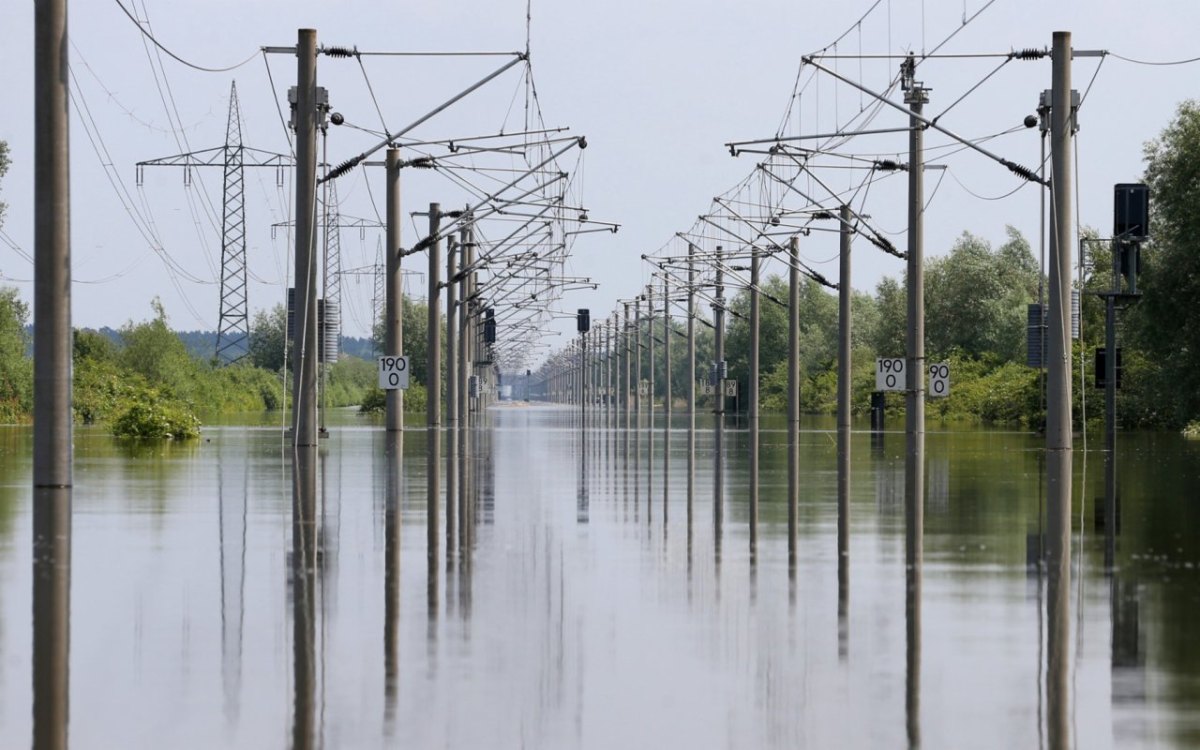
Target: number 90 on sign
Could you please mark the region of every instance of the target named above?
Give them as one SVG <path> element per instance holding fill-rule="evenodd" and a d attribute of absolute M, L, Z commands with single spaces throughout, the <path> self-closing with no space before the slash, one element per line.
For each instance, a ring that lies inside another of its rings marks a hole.
<path fill-rule="evenodd" d="M 405 389 L 409 388 L 409 375 L 408 358 L 400 356 L 380 356 L 378 360 L 378 383 L 380 388 L 384 390 Z"/>
<path fill-rule="evenodd" d="M 931 363 L 928 368 L 929 374 L 929 380 L 928 393 L 930 397 L 935 398 L 945 397 L 949 396 L 950 386 L 950 372 L 948 363 Z"/>

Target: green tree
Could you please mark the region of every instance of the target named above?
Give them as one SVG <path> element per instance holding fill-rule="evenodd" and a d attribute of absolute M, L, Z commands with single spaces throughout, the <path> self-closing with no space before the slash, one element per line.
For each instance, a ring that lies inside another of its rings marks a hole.
<path fill-rule="evenodd" d="M 402 355 L 409 358 L 410 377 L 421 384 L 427 384 L 428 341 L 428 308 L 425 302 L 412 300 L 405 295 L 402 306 L 403 348 Z M 446 351 L 445 320 L 444 316 L 440 316 L 441 326 L 443 392 L 445 384 Z M 373 337 L 377 351 L 383 351 L 384 331 L 382 322 L 374 327 Z"/>
<path fill-rule="evenodd" d="M 876 286 L 877 323 L 869 343 L 878 356 L 890 357 L 903 356 L 906 350 L 906 323 L 907 319 L 906 304 L 906 287 L 895 278 L 885 277 Z"/>
<path fill-rule="evenodd" d="M 191 380 L 196 368 L 194 363 L 184 344 L 168 326 L 167 318 L 161 301 L 156 297 L 150 304 L 156 315 L 151 320 L 136 324 L 130 321 L 120 329 L 124 346 L 119 357 L 120 365 L 143 376 L 152 386 L 164 386 L 178 389 L 181 384 Z"/>
<path fill-rule="evenodd" d="M 1200 416 L 1200 310 L 1195 302 L 1200 296 L 1200 212 L 1195 211 L 1200 202 L 1200 101 L 1186 101 L 1179 105 L 1174 118 L 1156 139 L 1145 145 L 1146 179 L 1152 195 L 1151 240 L 1143 252 L 1139 285 L 1144 297 L 1127 314 L 1131 346 L 1145 355 L 1145 386 L 1155 394 L 1149 400 L 1157 403 L 1159 411 L 1153 420 L 1178 427 Z"/>
<path fill-rule="evenodd" d="M 255 313 L 251 326 L 248 349 L 249 359 L 253 365 L 276 373 L 285 365 L 285 356 L 291 351 L 286 338 L 286 311 L 284 305 L 278 304 L 268 310 L 260 310 Z"/>
<path fill-rule="evenodd" d="M 0 140 L 0 178 L 3 178 L 7 172 L 10 164 L 9 149 L 8 145 L 6 141 Z M 7 204 L 0 200 L 0 227 L 3 227 L 5 212 L 6 214 Z"/>
<path fill-rule="evenodd" d="M 943 356 L 957 350 L 976 357 L 992 353 L 1007 361 L 1023 361 L 1027 304 L 1035 300 L 1039 273 L 1027 241 L 1014 228 L 1008 227 L 1008 241 L 994 252 L 985 240 L 964 232 L 947 256 L 928 261 L 926 268 L 926 340 L 932 356 Z"/>
<path fill-rule="evenodd" d="M 29 315 L 28 306 L 20 300 L 16 288 L 0 288 L 0 422 L 10 423 L 22 419 L 32 408 L 32 362 L 26 355 L 28 336 L 26 331 Z"/>

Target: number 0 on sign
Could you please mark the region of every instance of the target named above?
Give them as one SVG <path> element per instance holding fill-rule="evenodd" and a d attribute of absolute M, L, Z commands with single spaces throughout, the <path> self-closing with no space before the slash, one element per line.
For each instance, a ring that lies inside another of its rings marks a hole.
<path fill-rule="evenodd" d="M 907 387 L 905 368 L 905 360 L 901 358 L 876 358 L 876 391 L 905 391 Z"/>
<path fill-rule="evenodd" d="M 405 389 L 409 388 L 409 369 L 407 357 L 387 356 L 380 356 L 378 360 L 378 369 L 379 387 L 384 390 Z"/>

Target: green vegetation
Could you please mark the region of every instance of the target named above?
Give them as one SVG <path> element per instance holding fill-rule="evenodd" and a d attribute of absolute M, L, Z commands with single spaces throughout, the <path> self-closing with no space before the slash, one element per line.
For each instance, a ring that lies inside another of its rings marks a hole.
<path fill-rule="evenodd" d="M 0 423 L 13 423 L 25 421 L 32 408 L 32 363 L 25 355 L 28 339 L 26 328 L 29 315 L 28 306 L 18 299 L 16 289 L 4 288 L 0 290 Z"/>

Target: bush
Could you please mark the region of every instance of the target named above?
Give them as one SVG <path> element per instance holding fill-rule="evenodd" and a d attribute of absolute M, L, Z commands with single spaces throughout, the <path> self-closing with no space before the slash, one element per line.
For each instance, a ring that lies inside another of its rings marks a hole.
<path fill-rule="evenodd" d="M 118 437 L 140 439 L 185 439 L 198 437 L 200 433 L 200 421 L 185 405 L 177 401 L 162 398 L 152 390 L 144 392 L 144 397 L 130 402 L 112 423 L 112 434 Z"/>
<path fill-rule="evenodd" d="M 423 385 L 410 381 L 410 386 L 404 393 L 404 411 L 409 414 L 425 412 L 427 403 L 426 390 Z M 360 413 L 382 413 L 386 406 L 386 391 L 373 386 L 365 392 L 360 404 Z"/>
<path fill-rule="evenodd" d="M 384 411 L 386 406 L 386 393 L 381 388 L 376 387 L 367 391 L 362 400 L 359 409 L 361 413 L 379 413 Z"/>

